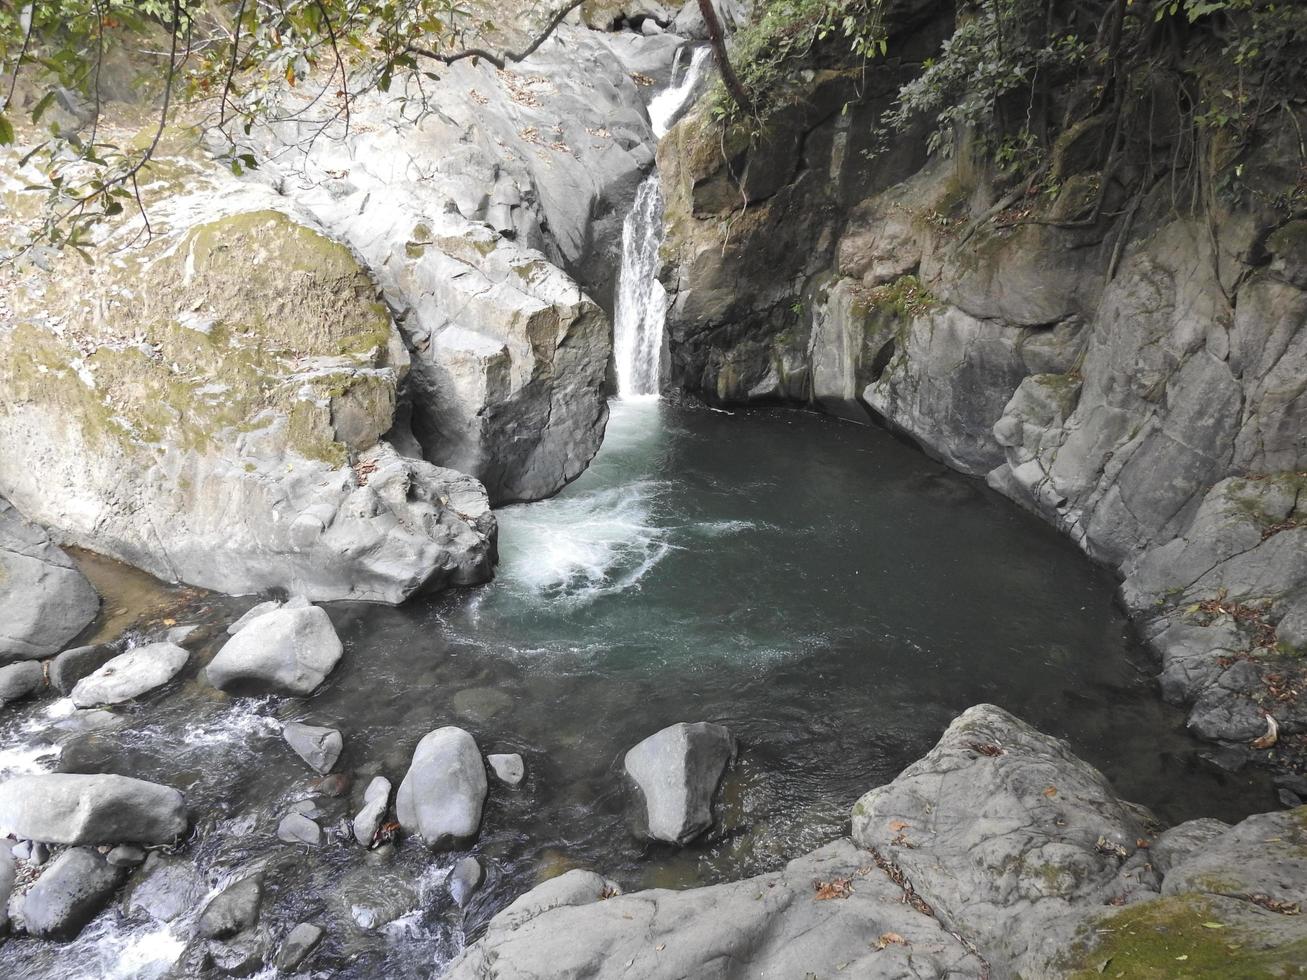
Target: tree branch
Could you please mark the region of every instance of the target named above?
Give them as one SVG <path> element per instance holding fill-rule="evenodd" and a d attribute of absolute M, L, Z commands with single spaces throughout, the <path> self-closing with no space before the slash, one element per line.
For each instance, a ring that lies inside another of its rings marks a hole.
<path fill-rule="evenodd" d="M 413 44 L 405 45 L 403 52 L 417 55 L 449 65 L 468 58 L 477 58 L 485 60 L 502 71 L 508 62 L 521 62 L 535 52 L 553 33 L 567 15 L 582 5 L 585 0 L 570 0 L 565 6 L 556 12 L 544 29 L 528 46 L 520 51 L 496 53 L 480 48 L 466 48 L 456 52 L 442 53 Z"/>

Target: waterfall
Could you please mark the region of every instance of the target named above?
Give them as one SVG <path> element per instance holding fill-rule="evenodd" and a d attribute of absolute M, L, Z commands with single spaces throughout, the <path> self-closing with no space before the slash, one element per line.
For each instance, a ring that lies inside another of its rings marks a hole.
<path fill-rule="evenodd" d="M 660 367 L 667 300 L 665 292 L 657 277 L 660 249 L 663 239 L 663 201 L 656 169 L 639 187 L 632 209 L 624 221 L 622 239 L 622 256 L 615 307 L 614 328 L 614 354 L 619 396 L 623 398 L 658 398 L 660 382 Z M 650 102 L 649 114 L 654 135 L 662 138 L 692 96 L 710 51 L 706 46 L 695 51 L 679 83 L 675 81 L 681 53 L 673 65 L 672 83 Z"/>

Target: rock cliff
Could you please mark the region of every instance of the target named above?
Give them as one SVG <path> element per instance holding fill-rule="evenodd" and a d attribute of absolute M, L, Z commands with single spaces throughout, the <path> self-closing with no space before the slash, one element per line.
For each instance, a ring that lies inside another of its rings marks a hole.
<path fill-rule="evenodd" d="M 1198 217 L 1176 204 L 1173 183 L 1158 176 L 1132 199 L 1083 156 L 1073 128 L 1055 149 L 1054 174 L 1038 201 L 999 192 L 994 167 L 961 144 L 950 160 L 927 152 L 926 134 L 906 135 L 871 153 L 868 144 L 906 74 L 952 30 L 951 5 L 921 3 L 890 46 L 899 55 L 857 72 L 823 62 L 794 74 L 760 135 L 713 121 L 707 105 L 680 123 L 659 148 L 668 207 L 663 279 L 672 299 L 668 327 L 672 383 L 717 403 L 788 402 L 813 405 L 847 419 L 888 424 L 933 455 L 1040 514 L 1127 580 L 1123 594 L 1155 647 L 1170 659 L 1182 644 L 1189 667 L 1168 669 L 1167 696 L 1190 705 L 1232 687 L 1244 702 L 1237 711 L 1201 709 L 1192 722 L 1205 736 L 1243 742 L 1274 713 L 1289 732 L 1303 731 L 1302 710 L 1279 696 L 1274 678 L 1296 677 L 1306 585 L 1298 491 L 1307 460 L 1307 240 L 1297 204 L 1305 172 L 1294 127 L 1267 127 L 1238 167 L 1246 190 L 1236 203 L 1224 198 Z M 1101 179 L 1109 180 L 1105 216 L 1094 213 Z"/>

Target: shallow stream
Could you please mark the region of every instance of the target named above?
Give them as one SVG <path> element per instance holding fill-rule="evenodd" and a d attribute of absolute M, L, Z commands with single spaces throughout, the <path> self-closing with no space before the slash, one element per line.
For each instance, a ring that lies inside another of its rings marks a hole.
<path fill-rule="evenodd" d="M 119 772 L 176 785 L 186 792 L 198 825 L 187 853 L 211 888 L 261 862 L 271 868 L 262 922 L 278 936 L 306 918 L 329 928 L 312 967 L 343 977 L 433 977 L 495 911 L 540 879 L 577 866 L 599 869 L 628 887 L 682 887 L 762 872 L 845 832 L 852 802 L 927 751 L 956 712 L 989 701 L 1060 737 L 1113 778 L 1118 790 L 1172 822 L 1204 814 L 1231 820 L 1274 804 L 1260 776 L 1224 773 L 1199 759 L 1204 747 L 1184 733 L 1182 713 L 1159 702 L 1150 678 L 1157 670 L 1113 602 L 1113 581 L 1052 530 L 979 484 L 945 469 L 882 432 L 779 409 L 735 415 L 638 400 L 615 403 L 603 451 L 584 476 L 553 500 L 502 510 L 498 578 L 487 586 L 389 608 L 355 603 L 327 607 L 347 648 L 340 667 L 312 699 L 228 698 L 196 679 L 232 619 L 255 602 L 166 589 L 98 559 L 87 565 L 107 594 L 108 636 L 132 619 L 146 639 L 176 623 L 202 623 L 184 679 L 126 713 L 123 727 L 78 736 L 57 730 L 66 700 L 7 712 L 0 723 L 0 774 L 47 769 Z M 277 734 L 281 723 L 297 719 L 341 728 L 347 744 L 337 770 L 353 779 L 343 798 L 322 800 L 325 828 L 356 812 L 364 785 L 378 771 L 398 785 L 418 738 L 443 724 L 467 727 L 485 752 L 521 751 L 528 779 L 517 791 L 493 784 L 476 854 L 489 866 L 488 884 L 463 915 L 443 891 L 443 876 L 460 854 L 429 855 L 410 841 L 387 862 L 351 843 L 331 841 L 314 850 L 278 842 L 275 825 L 290 803 L 322 788 Z M 730 726 L 742 743 L 741 757 L 724 787 L 720 831 L 683 851 L 643 845 L 630 834 L 620 761 L 626 749 L 666 724 L 707 719 Z M 125 915 L 119 902 L 68 946 L 13 939 L 0 948 L 0 975 L 11 977 L 167 976 L 189 933 L 188 916 L 169 927 Z M 359 916 L 389 923 L 361 929 Z"/>

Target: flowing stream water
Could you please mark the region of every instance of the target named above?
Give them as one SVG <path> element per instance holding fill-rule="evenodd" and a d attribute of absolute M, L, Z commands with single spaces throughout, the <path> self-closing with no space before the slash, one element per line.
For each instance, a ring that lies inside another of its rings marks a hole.
<path fill-rule="evenodd" d="M 1205 815 L 1232 820 L 1274 804 L 1264 775 L 1227 773 L 1205 762 L 1180 713 L 1156 698 L 1153 664 L 1113 601 L 1113 581 L 1054 531 L 971 479 L 953 473 L 883 433 L 797 412 L 769 410 L 732 415 L 635 397 L 614 402 L 603 449 L 587 472 L 552 500 L 500 510 L 501 558 L 495 582 L 390 608 L 358 603 L 326 606 L 345 646 L 343 662 L 311 699 L 230 697 L 204 684 L 199 672 L 226 639 L 224 627 L 257 601 L 169 588 L 101 559 L 81 558 L 107 599 L 101 635 L 154 639 L 176 624 L 195 624 L 190 665 L 165 690 L 121 711 L 109 726 L 86 729 L 65 699 L 24 705 L 0 715 L 0 776 L 35 771 L 117 772 L 174 785 L 186 793 L 196 827 L 178 859 L 201 879 L 184 912 L 169 924 L 132 907 L 133 884 L 72 943 L 61 945 L 16 938 L 0 947 L 0 977 L 189 977 L 180 960 L 205 896 L 260 867 L 269 871 L 260 927 L 279 937 L 304 919 L 325 925 L 329 934 L 310 965 L 340 978 L 434 978 L 496 911 L 537 882 L 574 866 L 598 869 L 628 888 L 693 886 L 762 872 L 847 832 L 851 804 L 928 750 L 958 711 L 990 701 L 1059 736 L 1113 779 L 1119 791 L 1172 822 Z M 444 877 L 462 853 L 431 854 L 413 842 L 372 853 L 333 833 L 316 849 L 279 842 L 275 826 L 293 802 L 313 797 L 330 831 L 359 810 L 363 788 L 376 773 L 400 783 L 419 738 L 447 723 L 468 728 L 484 752 L 522 752 L 529 776 L 516 791 L 492 782 L 476 854 L 487 867 L 487 882 L 464 912 L 445 893 Z M 721 788 L 718 828 L 685 849 L 649 845 L 633 836 L 620 763 L 627 748 L 666 725 L 682 720 L 725 723 L 741 741 L 741 756 Z M 660 204 L 656 180 L 646 186 L 628 224 L 634 264 L 623 269 L 617 360 L 623 395 L 657 395 L 662 312 L 638 291 L 653 290 Z M 318 779 L 283 743 L 279 730 L 291 719 L 340 728 L 346 741 L 335 781 Z M 705 57 L 697 54 L 659 112 L 662 127 L 685 104 Z"/>

